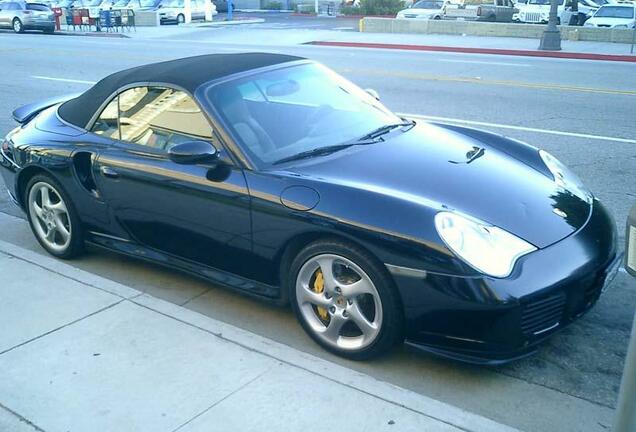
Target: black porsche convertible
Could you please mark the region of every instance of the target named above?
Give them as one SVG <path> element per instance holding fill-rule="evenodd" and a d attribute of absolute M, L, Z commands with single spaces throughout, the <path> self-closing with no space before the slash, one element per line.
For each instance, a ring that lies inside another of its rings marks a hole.
<path fill-rule="evenodd" d="M 412 346 L 465 361 L 490 364 L 508 361 L 533 353 L 538 343 L 585 313 L 595 303 L 618 267 L 615 226 L 607 211 L 574 174 L 549 153 L 504 136 L 452 125 L 417 122 L 397 116 L 381 104 L 375 92 L 365 91 L 315 61 L 284 55 L 254 53 L 199 56 L 136 67 L 107 76 L 84 93 L 25 105 L 12 113 L 19 124 L 1 143 L 1 170 L 12 199 L 24 210 L 39 244 L 57 258 L 73 258 L 88 244 L 179 269 L 251 295 L 291 305 L 305 331 L 324 348 L 350 359 L 374 357 L 405 341 Z"/>

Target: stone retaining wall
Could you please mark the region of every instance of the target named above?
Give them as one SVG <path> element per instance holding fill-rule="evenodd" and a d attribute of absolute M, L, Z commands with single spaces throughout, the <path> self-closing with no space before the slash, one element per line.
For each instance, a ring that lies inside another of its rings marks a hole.
<path fill-rule="evenodd" d="M 546 25 L 507 23 L 496 23 L 448 20 L 417 20 L 364 17 L 360 22 L 360 32 L 389 33 L 447 34 L 452 35 L 518 37 L 540 39 Z M 559 26 L 563 40 L 597 41 L 602 42 L 632 43 L 633 31 L 628 29 L 594 28 L 568 26 Z"/>

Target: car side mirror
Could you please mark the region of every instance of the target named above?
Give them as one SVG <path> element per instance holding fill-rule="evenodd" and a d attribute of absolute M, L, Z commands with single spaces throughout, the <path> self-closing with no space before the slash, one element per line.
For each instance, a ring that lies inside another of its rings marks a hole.
<path fill-rule="evenodd" d="M 204 141 L 188 141 L 172 146 L 168 151 L 169 158 L 174 162 L 180 164 L 193 164 L 207 162 L 211 162 L 217 160 L 219 156 L 217 149 L 209 143 Z"/>
<path fill-rule="evenodd" d="M 380 99 L 379 93 L 375 90 L 370 88 L 366 88 L 365 91 L 375 99 L 379 101 Z"/>

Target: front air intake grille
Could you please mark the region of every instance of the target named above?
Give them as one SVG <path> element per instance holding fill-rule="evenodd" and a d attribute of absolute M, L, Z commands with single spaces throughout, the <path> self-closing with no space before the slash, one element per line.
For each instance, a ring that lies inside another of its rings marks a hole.
<path fill-rule="evenodd" d="M 535 23 L 539 23 L 543 21 L 542 20 L 541 13 L 531 12 L 525 14 L 525 22 Z"/>
<path fill-rule="evenodd" d="M 522 306 L 521 328 L 524 334 L 529 335 L 536 335 L 548 330 L 557 326 L 562 319 L 566 302 L 566 296 L 564 292 L 541 297 Z"/>

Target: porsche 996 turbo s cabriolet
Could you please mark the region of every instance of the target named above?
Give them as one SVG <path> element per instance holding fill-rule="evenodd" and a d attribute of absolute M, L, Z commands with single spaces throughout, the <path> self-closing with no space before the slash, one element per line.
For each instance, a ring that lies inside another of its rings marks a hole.
<path fill-rule="evenodd" d="M 394 114 L 372 93 L 363 90 L 321 64 L 302 58 L 273 53 L 204 55 L 136 67 L 109 75 L 81 94 L 60 97 L 26 105 L 13 111 L 19 125 L 2 141 L 0 170 L 12 198 L 23 210 L 41 247 L 58 258 L 76 257 L 88 244 L 175 268 L 240 291 L 292 307 L 303 329 L 322 347 L 346 358 L 363 359 L 377 356 L 402 343 L 464 361 L 486 364 L 505 362 L 528 355 L 545 339 L 584 314 L 597 300 L 618 268 L 615 224 L 605 208 L 569 169 L 548 152 L 500 135 L 453 125 L 414 121 Z"/>

